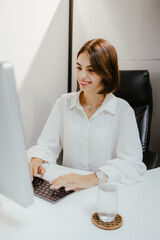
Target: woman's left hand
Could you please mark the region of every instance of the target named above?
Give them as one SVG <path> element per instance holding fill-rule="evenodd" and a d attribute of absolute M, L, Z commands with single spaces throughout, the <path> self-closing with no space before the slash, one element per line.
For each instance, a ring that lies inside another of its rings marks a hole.
<path fill-rule="evenodd" d="M 98 179 L 95 175 L 94 173 L 87 175 L 82 175 L 71 173 L 69 174 L 63 175 L 51 181 L 50 180 L 51 188 L 52 189 L 58 189 L 63 186 L 63 188 L 64 186 L 66 191 L 73 190 L 81 188 L 83 188 L 83 189 L 91 187 L 98 184 Z"/>

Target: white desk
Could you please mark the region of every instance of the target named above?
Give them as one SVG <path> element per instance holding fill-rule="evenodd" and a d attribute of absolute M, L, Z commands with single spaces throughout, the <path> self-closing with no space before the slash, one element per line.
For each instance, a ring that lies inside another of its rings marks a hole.
<path fill-rule="evenodd" d="M 113 231 L 108 231 L 100 229 L 93 225 L 91 221 L 91 216 L 96 210 L 97 190 L 97 186 L 71 194 L 56 204 L 52 204 L 48 202 L 35 197 L 35 202 L 30 208 L 24 209 L 13 202 L 5 199 L 0 209 L 0 240 L 63 240 L 67 239 L 74 240 L 111 240 L 160 240 L 160 168 L 152 170 L 148 171 L 144 182 L 139 184 L 129 186 L 123 185 L 119 185 L 119 213 L 123 218 L 123 224 L 121 228 Z M 57 165 L 55 168 L 47 168 L 46 179 L 50 180 L 60 175 L 71 172 L 84 173 L 83 171 L 79 171 L 62 167 Z"/>

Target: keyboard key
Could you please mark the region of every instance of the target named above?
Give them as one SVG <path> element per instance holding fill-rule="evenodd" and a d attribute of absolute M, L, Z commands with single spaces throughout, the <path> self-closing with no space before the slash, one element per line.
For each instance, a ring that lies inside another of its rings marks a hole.
<path fill-rule="evenodd" d="M 69 191 L 66 191 L 64 187 L 62 187 L 59 189 L 53 189 L 55 190 L 50 189 L 50 185 L 48 181 L 38 177 L 34 177 L 33 179 L 32 186 L 33 184 L 34 193 L 35 195 L 44 199 L 53 203 L 55 203 L 69 194 L 74 192 L 73 190 Z"/>

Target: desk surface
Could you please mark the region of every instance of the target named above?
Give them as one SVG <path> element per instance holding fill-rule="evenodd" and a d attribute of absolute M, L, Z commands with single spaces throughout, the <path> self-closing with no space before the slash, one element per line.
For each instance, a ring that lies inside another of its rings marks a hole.
<path fill-rule="evenodd" d="M 72 240 L 88 240 L 109 239 L 117 240 L 159 240 L 160 238 L 160 167 L 147 172 L 144 182 L 130 186 L 119 184 L 119 213 L 123 218 L 123 224 L 121 228 L 113 231 L 108 231 L 100 229 L 94 226 L 91 221 L 91 215 L 96 211 L 97 191 L 97 186 L 71 194 L 56 204 L 52 204 L 39 198 L 35 197 L 35 201 L 33 205 L 27 209 L 24 209 L 13 202 L 5 198 L 0 209 L 0 239 L 5 240 L 39 240 L 43 239 L 50 240 L 54 239 L 59 240 L 69 239 Z M 86 174 L 87 172 L 66 168 L 56 165 L 53 167 L 47 167 L 47 171 L 45 175 L 46 179 L 50 180 L 60 175 L 72 172 Z"/>

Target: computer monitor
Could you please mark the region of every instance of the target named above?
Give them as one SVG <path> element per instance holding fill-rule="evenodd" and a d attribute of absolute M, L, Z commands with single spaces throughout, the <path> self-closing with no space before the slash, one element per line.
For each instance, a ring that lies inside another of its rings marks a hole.
<path fill-rule="evenodd" d="M 17 95 L 14 78 L 13 67 L 10 62 L 2 62 L 0 65 L 0 193 L 24 207 L 30 206 L 33 202 L 33 190 L 30 178 L 29 167 L 27 161 L 27 156 L 25 148 L 25 144 L 22 125 Z"/>

